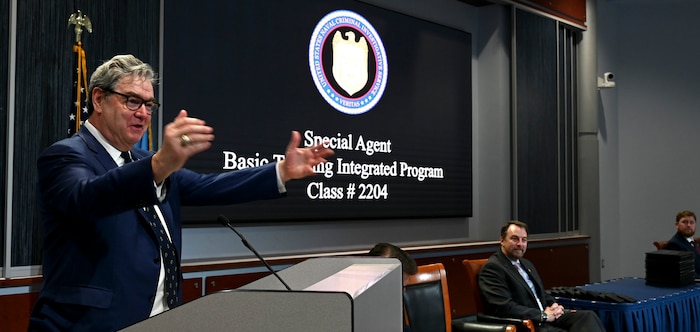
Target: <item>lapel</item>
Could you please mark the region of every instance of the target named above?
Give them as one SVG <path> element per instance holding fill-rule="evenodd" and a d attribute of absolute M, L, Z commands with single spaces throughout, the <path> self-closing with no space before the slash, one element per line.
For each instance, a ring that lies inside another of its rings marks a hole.
<path fill-rule="evenodd" d="M 117 167 L 117 165 L 112 158 L 97 140 L 90 132 L 87 128 L 83 126 L 79 130 L 76 136 L 80 137 L 85 143 L 88 149 L 95 155 L 95 159 L 104 167 L 104 171 L 106 171 Z"/>
<path fill-rule="evenodd" d="M 112 158 L 87 128 L 83 126 L 76 135 L 82 139 L 89 150 L 94 154 L 95 158 L 104 168 L 104 172 L 117 167 L 117 165 Z M 160 209 L 162 213 L 173 243 L 177 249 L 179 247 L 180 241 L 179 233 L 174 231 L 176 226 L 173 223 L 173 217 L 170 211 L 170 204 L 166 201 L 159 204 Z M 142 207 L 136 209 L 143 227 L 153 236 L 153 240 L 157 242 L 156 235 L 148 223 L 151 218 L 151 213 L 153 213 L 153 206 L 148 207 L 151 212 L 147 213 Z M 141 153 L 139 153 L 137 149 L 133 149 L 132 154 L 133 160 L 141 159 L 148 156 Z M 160 220 L 155 221 L 160 222 Z"/>
<path fill-rule="evenodd" d="M 530 288 L 527 283 L 520 274 L 517 269 L 517 268 L 505 254 L 499 249 L 497 253 L 502 265 L 504 266 L 506 271 L 510 274 L 511 278 L 517 281 L 527 292 L 531 294 Z M 522 259 L 521 262 L 522 264 Z"/>
<path fill-rule="evenodd" d="M 695 248 L 692 243 L 687 240 L 688 239 L 680 235 L 680 237 L 685 244 L 686 242 L 686 245 L 690 250 L 695 251 Z"/>
<path fill-rule="evenodd" d="M 505 269 L 510 275 L 519 284 L 522 291 L 527 293 L 535 304 L 537 300 L 536 297 L 539 297 L 541 301 L 544 301 L 542 294 L 533 294 L 529 286 L 515 266 L 508 257 L 507 258 L 500 249 L 497 253 L 501 263 L 505 268 Z M 521 265 L 535 285 L 536 290 L 541 293 L 542 285 L 540 280 L 536 273 L 531 272 L 533 268 L 532 264 L 528 260 L 520 259 Z M 542 303 L 544 306 L 544 302 Z"/>
<path fill-rule="evenodd" d="M 531 280 L 535 285 L 536 288 L 540 293 L 543 287 L 542 283 L 537 273 L 533 272 L 534 271 L 534 266 L 530 261 L 521 259 L 520 261 L 527 274 L 528 274 Z M 543 294 L 538 294 L 539 297 Z"/>
<path fill-rule="evenodd" d="M 83 126 L 76 135 L 80 137 L 85 143 L 88 149 L 95 155 L 95 159 L 104 167 L 104 171 L 106 172 L 111 169 L 118 167 L 112 158 L 92 134 Z M 157 243 L 156 235 L 151 226 L 147 223 L 151 220 L 153 212 L 153 206 L 149 206 L 149 212 L 144 211 L 143 206 L 136 209 L 137 213 L 140 217 L 142 225 L 152 235 L 153 239 Z M 174 225 L 171 222 L 172 217 L 170 215 L 162 205 L 160 205 L 161 212 L 163 213 L 168 230 L 174 243 L 176 243 L 173 230 Z M 142 155 L 138 155 L 132 152 L 132 157 L 136 160 L 144 157 Z M 155 222 L 161 222 L 157 218 Z"/>
<path fill-rule="evenodd" d="M 678 233 L 675 233 L 672 239 L 673 241 L 674 239 L 677 241 L 683 246 L 684 246 L 689 250 L 695 251 L 695 250 L 693 246 L 685 237 Z"/>

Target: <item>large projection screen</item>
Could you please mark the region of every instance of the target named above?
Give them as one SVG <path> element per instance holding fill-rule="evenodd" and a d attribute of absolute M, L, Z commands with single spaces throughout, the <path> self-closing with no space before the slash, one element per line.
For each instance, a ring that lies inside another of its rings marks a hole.
<path fill-rule="evenodd" d="M 273 161 L 284 153 L 291 131 L 300 131 L 303 146 L 326 141 L 337 153 L 318 169 L 316 176 L 287 183 L 287 198 L 226 206 L 184 207 L 182 219 L 187 224 L 215 223 L 218 215 L 223 214 L 235 222 L 253 222 L 470 217 L 472 213 L 471 35 L 466 32 L 361 2 L 348 0 L 260 1 L 169 0 L 164 2 L 164 34 L 161 78 L 164 122 L 169 123 L 182 108 L 214 127 L 216 138 L 211 149 L 190 159 L 186 168 L 205 173 L 229 171 Z"/>

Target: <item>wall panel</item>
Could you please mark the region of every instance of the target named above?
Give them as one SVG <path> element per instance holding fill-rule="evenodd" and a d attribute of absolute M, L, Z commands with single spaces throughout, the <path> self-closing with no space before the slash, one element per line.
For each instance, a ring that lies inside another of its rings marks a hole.
<path fill-rule="evenodd" d="M 516 156 L 517 207 L 516 218 L 527 223 L 531 234 L 557 232 L 558 228 L 558 133 L 556 21 L 523 11 L 517 10 L 515 18 L 515 62 L 515 113 L 514 117 L 516 134 L 515 146 Z"/>
<path fill-rule="evenodd" d="M 5 161 L 7 157 L 7 121 L 9 102 L 8 98 L 9 78 L 9 64 L 12 59 L 9 46 L 10 40 L 9 32 L 10 28 L 10 1 L 0 1 L 0 55 L 0 59 L 5 59 L 0 61 L 0 160 Z M 4 226 L 0 228 L 0 269 L 4 266 L 5 260 L 5 227 L 4 223 L 0 223 Z M 0 162 L 0 174 L 6 174 L 6 162 Z M 6 189 L 0 192 L 0 202 L 6 202 Z M 5 204 L 0 204 L 0 215 L 4 217 L 6 213 Z M 3 188 L 6 188 L 6 177 L 2 177 Z"/>

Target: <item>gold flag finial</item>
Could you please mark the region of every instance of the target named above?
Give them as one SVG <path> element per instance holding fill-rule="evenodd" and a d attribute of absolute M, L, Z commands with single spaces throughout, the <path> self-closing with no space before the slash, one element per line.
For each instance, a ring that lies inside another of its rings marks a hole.
<path fill-rule="evenodd" d="M 81 42 L 81 35 L 84 27 L 88 32 L 92 33 L 92 27 L 91 22 L 88 16 L 83 14 L 78 9 L 77 13 L 71 14 L 68 21 L 68 25 L 74 24 L 75 26 L 74 30 L 76 35 L 76 42 Z"/>

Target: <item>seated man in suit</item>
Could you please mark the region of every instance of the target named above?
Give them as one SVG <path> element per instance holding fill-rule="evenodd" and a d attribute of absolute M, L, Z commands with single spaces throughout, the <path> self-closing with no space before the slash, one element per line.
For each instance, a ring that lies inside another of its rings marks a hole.
<path fill-rule="evenodd" d="M 696 216 L 694 212 L 686 210 L 678 212 L 675 224 L 677 231 L 668 242 L 666 249 L 670 250 L 685 251 L 690 251 L 695 253 L 695 278 L 700 278 L 700 248 L 698 248 L 699 244 L 695 242 L 694 237 L 696 226 Z"/>
<path fill-rule="evenodd" d="M 570 311 L 555 302 L 552 296 L 546 293 L 542 282 L 533 264 L 529 260 L 522 258 L 527 248 L 527 224 L 516 220 L 507 222 L 501 229 L 500 244 L 500 250 L 490 257 L 479 275 L 479 285 L 486 314 L 496 316 L 531 320 L 538 325 L 538 331 L 606 331 L 601 322 L 594 312 L 586 310 Z"/>

